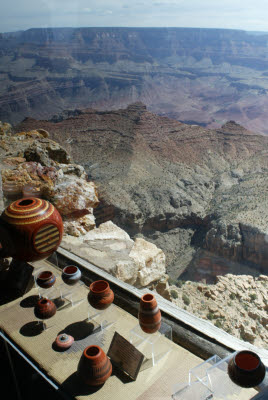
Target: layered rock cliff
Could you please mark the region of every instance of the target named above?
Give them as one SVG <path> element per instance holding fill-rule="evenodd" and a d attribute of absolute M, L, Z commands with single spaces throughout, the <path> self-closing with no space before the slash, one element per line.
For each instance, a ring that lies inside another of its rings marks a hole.
<path fill-rule="evenodd" d="M 234 119 L 253 131 L 268 133 L 267 124 L 267 93 L 268 87 L 267 34 L 259 35 L 237 30 L 178 28 L 41 28 L 0 35 L 0 120 L 17 123 L 27 116 L 46 119 L 65 109 L 73 110 L 91 106 L 102 110 L 123 107 L 135 101 L 143 101 L 151 111 L 174 118 L 181 121 L 219 128 L 225 120 Z"/>
<path fill-rule="evenodd" d="M 240 263 L 246 268 L 267 272 L 268 264 L 268 244 L 266 240 L 268 221 L 267 201 L 268 185 L 267 177 L 268 165 L 268 137 L 256 134 L 249 131 L 232 121 L 226 124 L 220 129 L 210 130 L 194 125 L 188 125 L 150 113 L 142 103 L 136 103 L 124 109 L 107 112 L 100 112 L 89 109 L 69 118 L 65 115 L 51 121 L 39 121 L 28 119 L 16 127 L 16 131 L 35 127 L 48 129 L 56 139 L 70 151 L 75 161 L 81 163 L 90 177 L 97 184 L 99 193 L 105 201 L 98 213 L 98 218 L 110 218 L 132 236 L 145 237 L 164 250 L 167 256 L 168 272 L 173 278 L 177 278 L 187 267 L 195 269 L 203 263 L 198 251 L 202 248 L 226 259 L 226 263 L 234 261 Z M 209 280 L 209 267 L 203 267 L 205 278 Z"/>

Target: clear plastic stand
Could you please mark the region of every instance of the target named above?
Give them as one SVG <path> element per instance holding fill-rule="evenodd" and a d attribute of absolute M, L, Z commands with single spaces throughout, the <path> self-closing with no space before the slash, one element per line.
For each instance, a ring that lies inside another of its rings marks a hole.
<path fill-rule="evenodd" d="M 228 375 L 228 363 L 235 353 L 234 353 L 223 359 L 215 355 L 210 358 L 189 371 L 189 379 L 188 383 L 180 383 L 174 386 L 173 389 L 172 399 L 177 400 L 193 399 L 200 400 L 207 400 L 212 399 L 225 400 L 235 398 L 238 396 L 242 388 L 232 382 Z"/>
<path fill-rule="evenodd" d="M 85 286 L 83 282 L 82 281 L 78 281 L 75 285 L 71 286 L 64 283 L 61 284 L 58 288 L 60 295 L 61 299 L 66 299 L 70 301 L 70 302 L 71 307 L 78 306 L 76 305 L 83 303 L 81 302 L 85 301 L 85 297 L 81 298 L 79 294 L 79 290 L 81 286 Z"/>
<path fill-rule="evenodd" d="M 141 368 L 142 370 L 156 365 L 156 364 L 172 350 L 167 339 L 172 340 L 172 327 L 162 321 L 160 329 L 156 333 L 150 334 L 144 333 L 138 324 L 130 332 L 130 342 L 144 354 L 146 358 Z"/>
<path fill-rule="evenodd" d="M 47 319 L 45 319 L 41 320 L 37 318 L 37 323 L 40 325 L 42 325 L 42 330 L 45 331 L 46 331 L 54 326 L 53 324 L 48 325 L 47 321 L 49 320 Z"/>
<path fill-rule="evenodd" d="M 101 331 L 103 331 L 114 324 L 117 320 L 119 317 L 119 313 L 117 309 L 114 305 L 113 302 L 107 309 L 103 310 L 97 310 L 91 306 L 89 304 L 88 311 L 88 318 L 87 320 L 88 322 L 92 320 L 98 323 L 101 329 Z"/>

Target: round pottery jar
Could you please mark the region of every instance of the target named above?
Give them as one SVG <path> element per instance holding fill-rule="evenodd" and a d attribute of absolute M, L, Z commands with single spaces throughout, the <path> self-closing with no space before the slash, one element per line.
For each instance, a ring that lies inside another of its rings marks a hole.
<path fill-rule="evenodd" d="M 110 376 L 112 372 L 112 365 L 109 359 L 103 350 L 99 346 L 95 345 L 92 345 L 85 348 L 82 355 L 78 365 L 77 373 L 79 378 L 85 383 L 92 386 L 98 386 L 104 384 L 105 382 Z"/>
<path fill-rule="evenodd" d="M 228 374 L 231 380 L 236 384 L 240 386 L 245 388 L 249 388 L 254 387 L 260 384 L 263 380 L 265 376 L 266 370 L 264 365 L 257 354 L 251 351 L 245 350 L 237 353 L 233 357 L 228 364 Z"/>
<path fill-rule="evenodd" d="M 66 349 L 70 348 L 74 341 L 74 338 L 70 335 L 68 335 L 64 333 L 59 335 L 58 335 L 55 341 L 55 344 L 58 348 L 63 350 Z"/>
<path fill-rule="evenodd" d="M 161 324 L 161 312 L 158 307 L 155 297 L 152 294 L 148 293 L 144 294 L 141 298 L 138 319 L 139 317 L 139 323 L 141 328 L 145 333 L 149 333 L 149 334 L 157 332 L 160 328 Z"/>
<path fill-rule="evenodd" d="M 36 283 L 42 288 L 47 289 L 51 287 L 55 284 L 56 280 L 56 278 L 54 274 L 50 271 L 43 271 L 37 276 Z"/>
<path fill-rule="evenodd" d="M 66 285 L 74 285 L 78 282 L 82 275 L 80 269 L 77 267 L 73 265 L 71 265 L 65 267 L 62 272 L 62 279 Z"/>
<path fill-rule="evenodd" d="M 92 283 L 89 287 L 90 291 L 88 295 L 88 301 L 91 306 L 96 309 L 101 310 L 108 308 L 113 301 L 114 299 L 114 294 L 112 290 L 111 290 L 108 282 L 103 280 L 99 280 Z"/>
<path fill-rule="evenodd" d="M 41 298 L 37 303 L 34 309 L 34 312 L 35 316 L 39 319 L 48 319 L 55 315 L 56 313 L 56 306 L 53 301 L 50 300 L 45 298 Z"/>
<path fill-rule="evenodd" d="M 12 237 L 15 247 L 14 254 L 9 254 L 14 258 L 23 261 L 34 261 L 46 258 L 54 252 L 58 247 L 62 239 L 63 231 L 63 226 L 62 219 L 59 213 L 51 203 L 42 199 L 36 198 L 23 198 L 11 203 L 2 213 L 0 218 L 1 222 Z"/>

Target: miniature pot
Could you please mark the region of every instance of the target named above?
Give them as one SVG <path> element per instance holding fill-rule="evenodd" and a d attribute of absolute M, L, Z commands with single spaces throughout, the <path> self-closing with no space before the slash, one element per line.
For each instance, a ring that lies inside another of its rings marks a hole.
<path fill-rule="evenodd" d="M 150 334 L 153 333 L 157 332 L 160 328 L 161 324 L 161 312 L 158 307 L 155 297 L 152 294 L 148 293 L 141 297 L 139 312 L 138 319 L 139 317 L 139 322 L 141 329 L 145 332 Z"/>
<path fill-rule="evenodd" d="M 239 352 L 229 361 L 228 366 L 228 374 L 231 380 L 236 384 L 240 386 L 245 388 L 249 388 L 254 387 L 260 384 L 263 380 L 265 376 L 266 370 L 264 365 L 257 354 L 251 351 L 245 350 Z"/>
<path fill-rule="evenodd" d="M 71 265 L 65 267 L 62 272 L 62 279 L 66 285 L 74 285 L 78 282 L 82 275 L 80 270 L 78 267 Z"/>
<path fill-rule="evenodd" d="M 85 348 L 82 355 L 78 365 L 77 373 L 79 378 L 85 383 L 92 386 L 98 386 L 104 384 L 105 382 L 110 376 L 112 372 L 112 365 L 109 359 L 103 350 L 99 346 L 95 345 L 92 345 Z"/>
<path fill-rule="evenodd" d="M 55 340 L 55 344 L 58 348 L 63 350 L 66 349 L 70 348 L 74 341 L 74 338 L 70 335 L 68 335 L 64 333 L 59 335 L 58 335 L 56 339 Z"/>
<path fill-rule="evenodd" d="M 88 301 L 91 306 L 96 309 L 101 310 L 108 308 L 113 301 L 114 299 L 114 294 L 112 290 L 110 288 L 109 283 L 103 280 L 99 280 L 92 283 L 89 287 L 90 291 L 88 295 Z"/>
<path fill-rule="evenodd" d="M 37 318 L 40 319 L 48 319 L 55 315 L 56 313 L 56 306 L 53 301 L 50 300 L 45 298 L 41 298 L 37 303 L 37 304 L 34 309 L 34 313 Z"/>
<path fill-rule="evenodd" d="M 0 222 L 10 234 L 15 245 L 14 254 L 9 255 L 16 259 L 23 261 L 34 261 L 46 258 L 54 252 L 58 247 L 62 239 L 63 231 L 63 226 L 62 219 L 59 213 L 51 203 L 42 199 L 30 197 L 17 200 L 12 203 L 5 209 L 1 215 Z M 6 249 L 5 253 L 11 252 L 11 249 Z"/>
<path fill-rule="evenodd" d="M 43 271 L 37 276 L 36 283 L 42 288 L 47 289 L 51 287 L 55 284 L 56 280 L 56 278 L 54 274 L 50 271 Z"/>

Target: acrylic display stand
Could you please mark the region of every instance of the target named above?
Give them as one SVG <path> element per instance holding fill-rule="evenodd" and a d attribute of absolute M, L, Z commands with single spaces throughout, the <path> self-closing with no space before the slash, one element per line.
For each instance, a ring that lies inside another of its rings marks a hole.
<path fill-rule="evenodd" d="M 228 364 L 236 352 L 223 359 L 215 355 L 210 358 L 189 371 L 189 379 L 188 383 L 179 383 L 174 386 L 172 392 L 172 399 L 175 400 L 207 400 L 211 399 L 216 400 L 225 400 L 238 399 L 240 392 L 244 389 L 232 382 L 228 375 Z"/>
<path fill-rule="evenodd" d="M 150 334 L 145 333 L 140 327 L 140 325 L 136 325 L 129 333 L 130 338 L 130 342 L 144 354 L 146 358 L 144 362 L 147 368 L 154 366 L 164 357 L 171 351 L 171 347 L 169 345 L 168 340 L 160 340 L 164 337 L 172 341 L 172 327 L 162 321 L 160 329 L 156 333 Z"/>
<path fill-rule="evenodd" d="M 104 310 L 98 310 L 94 308 L 90 305 L 88 305 L 88 317 L 87 321 L 89 322 L 92 320 L 96 322 L 99 326 L 102 332 L 109 327 L 110 327 L 116 322 L 120 315 L 119 314 L 116 307 L 115 307 L 113 303 L 106 309 Z"/>
<path fill-rule="evenodd" d="M 62 300 L 66 299 L 70 302 L 70 306 L 73 307 L 78 305 L 85 301 L 85 297 L 81 298 L 80 294 L 79 292 L 82 286 L 85 286 L 83 282 L 82 281 L 78 281 L 75 285 L 71 286 L 64 283 L 61 284 L 58 288 L 60 295 Z"/>

